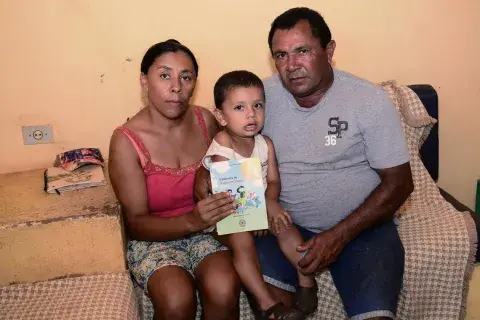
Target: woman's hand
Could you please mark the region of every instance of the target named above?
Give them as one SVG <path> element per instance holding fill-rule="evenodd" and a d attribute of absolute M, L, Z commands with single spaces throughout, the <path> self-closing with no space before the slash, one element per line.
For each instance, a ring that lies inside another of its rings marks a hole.
<path fill-rule="evenodd" d="M 227 192 L 223 192 L 212 195 L 207 196 L 206 198 L 198 202 L 194 209 L 193 208 L 192 216 L 194 219 L 193 223 L 194 227 L 194 231 L 199 231 L 207 228 L 215 224 L 219 221 L 231 214 L 235 212 L 235 206 L 233 202 L 233 197 Z"/>
<path fill-rule="evenodd" d="M 277 201 L 268 199 L 267 198 L 266 202 L 268 218 L 269 218 L 269 224 L 271 231 L 276 233 L 280 233 L 280 223 L 284 223 L 285 229 L 289 229 L 292 222 L 291 218 L 287 211 L 283 209 Z"/>

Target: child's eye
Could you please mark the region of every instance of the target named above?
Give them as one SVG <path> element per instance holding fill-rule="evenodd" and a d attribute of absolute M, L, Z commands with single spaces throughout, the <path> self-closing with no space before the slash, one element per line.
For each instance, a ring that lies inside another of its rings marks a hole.
<path fill-rule="evenodd" d="M 263 104 L 261 103 L 256 103 L 254 106 L 256 109 L 263 108 Z"/>
<path fill-rule="evenodd" d="M 160 77 L 163 79 L 168 79 L 169 77 L 169 75 L 165 73 L 161 73 L 163 74 L 160 74 Z"/>
<path fill-rule="evenodd" d="M 242 110 L 243 108 L 243 106 L 242 105 L 238 105 L 234 107 L 234 110 Z"/>

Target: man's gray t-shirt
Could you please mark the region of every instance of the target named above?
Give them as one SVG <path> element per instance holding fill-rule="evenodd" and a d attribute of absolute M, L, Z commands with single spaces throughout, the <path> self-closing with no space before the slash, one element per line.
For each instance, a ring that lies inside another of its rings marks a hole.
<path fill-rule="evenodd" d="M 298 105 L 291 94 L 284 88 L 278 74 L 264 80 L 266 98 L 265 123 L 262 133 L 271 138 L 275 147 L 281 181 L 280 203 L 291 215 L 295 223 L 312 231 L 319 232 L 331 228 L 359 207 L 380 182 L 379 176 L 374 169 L 390 168 L 409 162 L 409 155 L 399 117 L 395 108 L 388 96 L 382 89 L 367 81 L 345 72 L 334 69 L 334 82 L 317 106 L 310 108 L 303 108 Z"/>

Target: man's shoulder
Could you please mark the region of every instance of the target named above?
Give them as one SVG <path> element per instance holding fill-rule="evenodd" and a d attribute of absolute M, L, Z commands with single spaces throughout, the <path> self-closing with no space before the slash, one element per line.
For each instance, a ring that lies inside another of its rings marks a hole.
<path fill-rule="evenodd" d="M 284 91 L 286 90 L 282 84 L 281 80 L 278 74 L 275 74 L 271 76 L 262 80 L 265 90 L 266 93 L 274 91 L 278 91 L 280 90 Z"/>
<path fill-rule="evenodd" d="M 380 86 L 376 84 L 371 81 L 351 73 L 338 69 L 334 69 L 334 75 L 336 80 L 342 85 L 348 87 L 348 89 L 355 89 L 355 91 L 361 91 L 367 93 L 380 93 L 384 92 Z"/>
<path fill-rule="evenodd" d="M 266 78 L 262 79 L 264 86 L 269 86 L 267 87 L 276 86 L 278 84 L 280 84 L 280 79 L 278 74 L 275 74 L 271 76 Z"/>
<path fill-rule="evenodd" d="M 335 78 L 338 82 L 338 87 L 341 94 L 351 98 L 351 100 L 356 102 L 357 105 L 374 105 L 381 103 L 388 102 L 389 100 L 388 94 L 377 84 L 353 74 L 342 70 L 334 69 Z"/>

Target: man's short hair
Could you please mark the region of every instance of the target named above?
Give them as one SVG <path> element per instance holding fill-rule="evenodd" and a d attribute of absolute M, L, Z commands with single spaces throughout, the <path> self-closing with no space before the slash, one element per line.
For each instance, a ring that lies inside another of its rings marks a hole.
<path fill-rule="evenodd" d="M 291 30 L 299 21 L 306 21 L 310 25 L 312 34 L 315 37 L 320 41 L 322 47 L 325 49 L 328 44 L 331 40 L 331 32 L 323 17 L 317 12 L 311 9 L 304 7 L 296 7 L 286 11 L 280 15 L 272 22 L 270 31 L 268 37 L 268 42 L 270 50 L 272 53 L 272 41 L 274 34 L 277 29 L 284 30 Z"/>
<path fill-rule="evenodd" d="M 264 88 L 262 80 L 258 76 L 251 72 L 244 70 L 235 70 L 227 73 L 221 76 L 217 81 L 214 86 L 214 101 L 217 109 L 221 109 L 223 103 L 226 99 L 226 95 L 229 90 L 240 87 L 259 87 L 264 93 Z"/>

